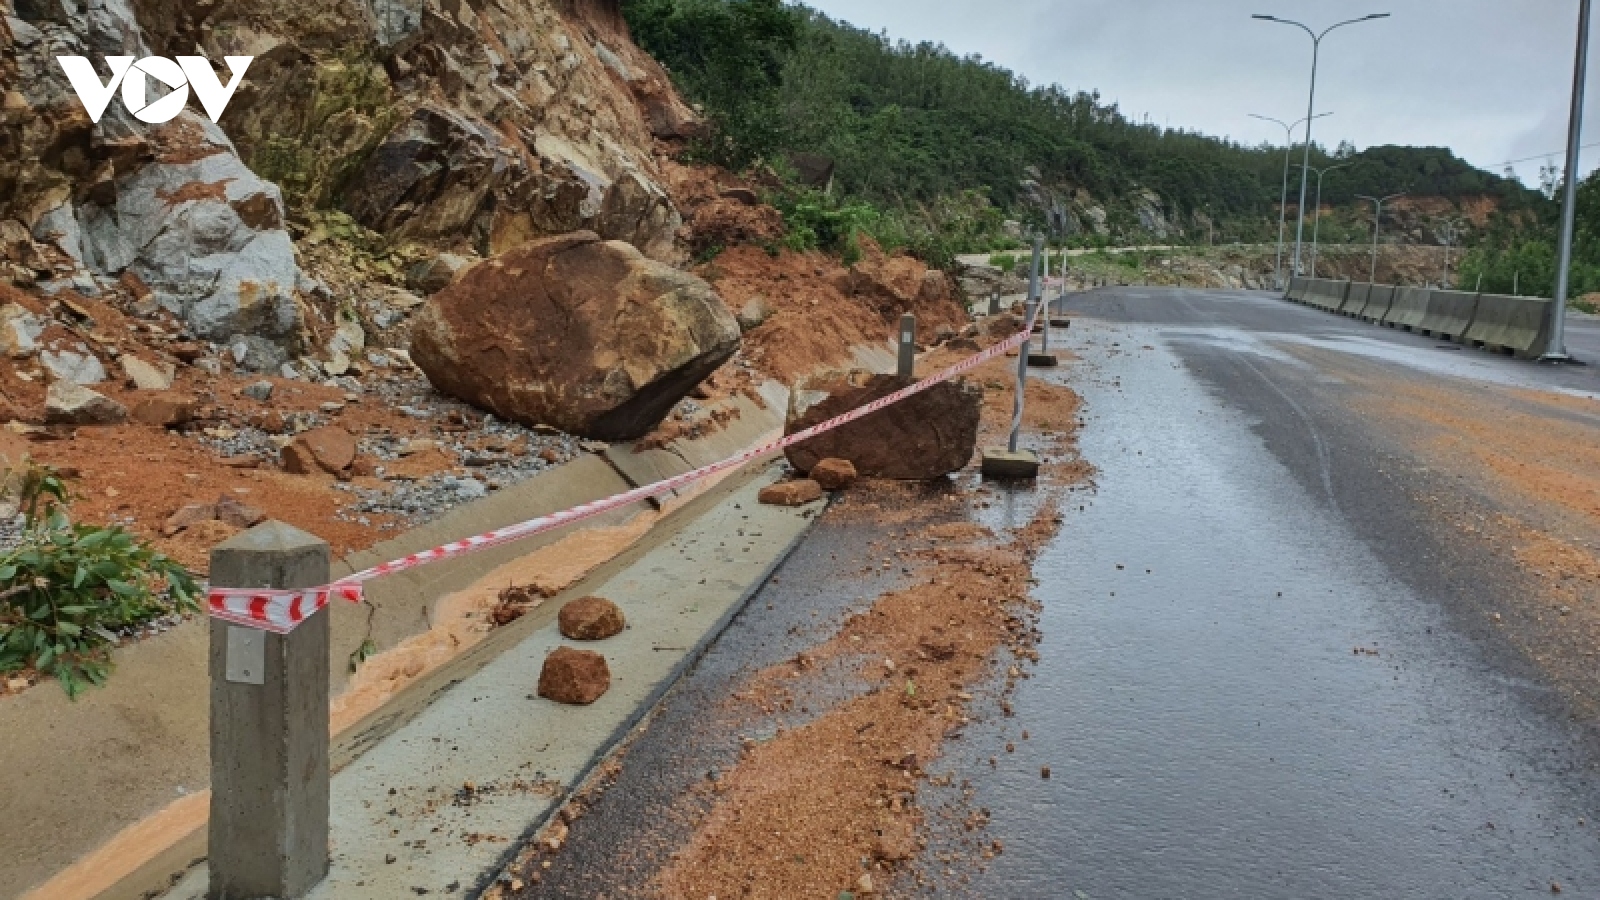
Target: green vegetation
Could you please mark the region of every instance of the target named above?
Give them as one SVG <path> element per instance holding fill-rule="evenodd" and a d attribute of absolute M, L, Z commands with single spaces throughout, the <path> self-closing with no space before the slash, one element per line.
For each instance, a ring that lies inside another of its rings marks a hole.
<path fill-rule="evenodd" d="M 0 556 L 0 673 L 30 668 L 56 677 L 69 696 L 75 697 L 89 684 L 102 685 L 110 670 L 109 648 L 118 640 L 112 629 L 136 625 L 175 612 L 197 612 L 198 587 L 187 571 L 120 528 L 72 524 L 66 512 L 71 497 L 66 483 L 56 470 L 27 461 L 6 473 L 4 488 L 24 517 L 24 535 L 18 547 Z"/>
<path fill-rule="evenodd" d="M 1479 244 L 1468 253 L 1461 263 L 1459 284 L 1476 287 L 1481 277 L 1482 290 L 1494 293 L 1518 293 L 1528 296 L 1550 297 L 1554 295 L 1557 269 L 1557 243 L 1560 209 L 1557 203 L 1541 203 L 1527 209 L 1497 214 Z M 1576 297 L 1600 291 L 1600 172 L 1579 183 L 1570 295 Z"/>
<path fill-rule="evenodd" d="M 1038 226 L 1053 225 L 1037 195 L 1046 190 L 1058 200 L 1085 192 L 1105 213 L 1109 234 L 1100 234 L 1080 221 L 1066 226 L 1073 246 L 1106 246 L 1116 240 L 1141 243 L 1143 190 L 1159 193 L 1165 218 L 1192 223 L 1195 214 L 1215 217 L 1218 242 L 1275 240 L 1284 151 L 1133 121 L 1097 94 L 1040 86 L 978 57 L 962 57 L 940 45 L 897 42 L 781 0 L 624 0 L 624 13 L 638 42 L 666 66 L 686 95 L 705 110 L 711 132 L 692 149 L 699 158 L 737 169 L 762 164 L 781 170 L 791 152 L 817 153 L 835 162 L 835 200 L 803 197 L 780 202 L 802 245 L 834 246 L 829 229 L 868 232 L 890 247 L 903 246 L 937 264 L 953 251 L 978 252 L 1006 249 L 1001 226 L 1007 217 Z M 1313 148 L 1313 165 L 1353 160 L 1351 169 L 1328 176 L 1323 200 L 1337 205 L 1353 201 L 1355 193 L 1383 194 L 1401 191 L 1457 199 L 1488 194 L 1511 207 L 1525 206 L 1530 195 L 1517 184 L 1473 168 L 1441 148 L 1376 147 L 1358 154 L 1344 144 L 1336 153 Z M 960 239 L 935 236 L 951 225 L 951 202 L 966 215 Z M 1206 228 L 1187 227 L 1190 240 L 1206 241 Z M 835 249 L 848 253 L 848 236 Z"/>

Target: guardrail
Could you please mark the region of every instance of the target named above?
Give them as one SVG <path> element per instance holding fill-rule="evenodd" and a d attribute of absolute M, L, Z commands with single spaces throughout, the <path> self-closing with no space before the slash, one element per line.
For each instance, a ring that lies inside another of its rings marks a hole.
<path fill-rule="evenodd" d="M 1283 299 L 1377 324 L 1529 359 L 1538 357 L 1548 344 L 1550 299 L 1393 286 L 1299 277 L 1291 279 Z"/>

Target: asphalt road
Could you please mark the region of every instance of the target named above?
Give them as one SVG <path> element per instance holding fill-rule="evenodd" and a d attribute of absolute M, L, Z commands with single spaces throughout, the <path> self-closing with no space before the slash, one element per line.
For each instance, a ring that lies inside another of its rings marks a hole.
<path fill-rule="evenodd" d="M 995 723 L 995 739 L 1018 747 L 991 771 L 982 738 L 957 748 L 949 765 L 971 781 L 1007 851 L 979 875 L 952 870 L 948 893 L 977 897 L 1385 897 L 1490 898 L 1545 893 L 1600 895 L 1600 794 L 1597 790 L 1592 667 L 1575 647 L 1567 670 L 1529 648 L 1562 649 L 1564 618 L 1529 611 L 1544 589 L 1504 542 L 1464 535 L 1456 523 L 1539 506 L 1489 489 L 1476 472 L 1440 464 L 1412 441 L 1421 425 L 1371 415 L 1371 392 L 1452 391 L 1465 395 L 1536 390 L 1588 395 L 1600 388 L 1594 369 L 1538 366 L 1374 327 L 1252 293 L 1118 288 L 1078 296 L 1067 305 L 1077 319 L 1064 343 L 1084 361 L 1060 376 L 1086 396 L 1083 454 L 1098 467 L 1096 499 L 1074 515 L 1036 569 L 1045 606 L 1041 665 L 1015 697 L 1016 718 Z M 1600 438 L 1600 406 L 1552 413 Z M 1573 351 L 1596 346 L 1597 330 L 1585 322 L 1573 328 Z"/>
<path fill-rule="evenodd" d="M 1378 328 L 1253 293 L 1124 288 L 1070 297 L 1071 329 L 1057 339 L 1081 361 L 1050 373 L 1085 396 L 1082 454 L 1096 467 L 1095 483 L 1037 564 L 1042 656 L 1001 714 L 997 689 L 973 701 L 975 724 L 948 745 L 918 803 L 928 809 L 987 810 L 983 839 L 1005 847 L 992 861 L 975 858 L 960 815 L 930 815 L 932 841 L 917 864 L 925 880 L 898 879 L 889 894 L 1021 898 L 1494 898 L 1549 894 L 1600 897 L 1600 683 L 1583 583 L 1557 582 L 1518 557 L 1532 527 L 1593 555 L 1600 531 L 1543 481 L 1522 492 L 1470 450 L 1547 426 L 1600 445 L 1600 375 L 1595 367 L 1545 367 Z M 741 737 L 774 724 L 739 721 L 720 702 L 750 673 L 829 635 L 842 616 L 887 584 L 860 581 L 868 525 L 830 513 L 637 737 L 615 784 L 599 797 L 567 849 L 524 896 L 629 896 L 644 887 L 709 806 L 706 777 L 734 762 Z M 994 526 L 1020 525 L 1031 509 L 1024 487 L 1010 501 L 969 513 Z M 1573 354 L 1600 360 L 1600 327 L 1577 320 L 1569 342 Z M 1565 601 L 1581 605 L 1571 619 L 1552 610 Z"/>

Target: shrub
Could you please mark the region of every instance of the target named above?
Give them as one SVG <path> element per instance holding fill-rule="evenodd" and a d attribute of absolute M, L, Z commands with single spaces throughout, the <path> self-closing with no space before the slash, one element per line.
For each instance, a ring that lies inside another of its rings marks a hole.
<path fill-rule="evenodd" d="M 121 528 L 73 524 L 66 514 L 70 496 L 63 479 L 55 470 L 26 461 L 7 473 L 4 486 L 25 518 L 21 544 L 0 556 L 0 671 L 14 671 L 28 666 L 56 677 L 69 696 L 76 697 L 87 684 L 102 685 L 110 669 L 109 649 L 118 639 L 112 631 L 173 613 L 198 611 L 198 586 L 186 570 Z"/>

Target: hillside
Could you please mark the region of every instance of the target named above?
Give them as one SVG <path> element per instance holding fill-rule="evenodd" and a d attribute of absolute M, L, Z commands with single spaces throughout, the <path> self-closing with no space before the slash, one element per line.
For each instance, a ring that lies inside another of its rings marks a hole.
<path fill-rule="evenodd" d="M 1283 161 L 1282 147 L 1258 146 L 1136 122 L 1095 92 L 1034 85 L 1014 72 L 939 45 L 898 42 L 780 0 L 627 0 L 624 12 L 639 43 L 665 66 L 682 90 L 705 110 L 712 132 L 693 143 L 692 152 L 735 169 L 762 163 L 778 165 L 797 152 L 821 155 L 834 165 L 834 185 L 841 204 L 863 203 L 880 210 L 904 234 L 941 226 L 952 197 L 980 201 L 998 210 L 989 236 L 970 235 L 968 250 L 997 235 L 1005 218 L 1046 226 L 1079 245 L 1208 240 L 1214 222 L 1222 240 L 1253 242 L 1275 238 Z M 1343 144 L 1336 152 L 1314 147 L 1313 165 L 1350 162 L 1350 170 L 1328 177 L 1323 200 L 1328 207 L 1351 207 L 1357 195 L 1399 192 L 1446 201 L 1441 218 L 1472 208 L 1523 208 L 1537 197 L 1516 183 L 1472 167 L 1445 149 L 1382 146 L 1359 152 Z M 1432 228 L 1421 228 L 1413 238 L 1432 242 Z"/>

